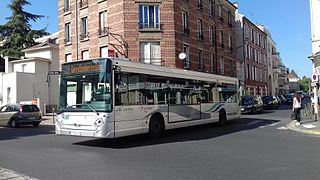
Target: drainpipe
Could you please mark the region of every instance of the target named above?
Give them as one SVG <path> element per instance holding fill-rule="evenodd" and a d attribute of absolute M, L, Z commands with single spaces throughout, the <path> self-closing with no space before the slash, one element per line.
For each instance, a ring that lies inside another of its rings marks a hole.
<path fill-rule="evenodd" d="M 76 46 L 76 60 L 80 59 L 78 57 L 79 48 L 78 50 L 78 7 L 77 0 L 75 0 L 75 28 L 76 34 L 75 32 Z"/>

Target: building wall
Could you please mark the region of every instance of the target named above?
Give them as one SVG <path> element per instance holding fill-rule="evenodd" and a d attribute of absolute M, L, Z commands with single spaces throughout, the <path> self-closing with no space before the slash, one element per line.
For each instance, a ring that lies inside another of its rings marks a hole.
<path fill-rule="evenodd" d="M 17 76 L 16 73 L 5 73 L 7 74 L 3 74 L 2 79 L 3 77 L 2 82 L 3 96 L 3 100 L 2 105 L 10 103 L 15 103 L 17 100 L 17 84 L 16 80 Z"/>
<path fill-rule="evenodd" d="M 268 95 L 268 89 L 267 66 L 267 35 L 249 20 L 245 16 L 243 19 L 244 33 L 245 39 L 244 37 L 245 55 L 245 65 L 246 83 L 247 93 L 253 95 Z"/>
<path fill-rule="evenodd" d="M 13 103 L 17 103 L 27 101 L 31 102 L 34 97 L 34 91 L 37 87 L 34 82 L 35 82 L 36 78 L 34 73 L 27 73 L 19 72 L 15 72 L 16 77 L 17 78 L 13 80 L 16 82 L 16 98 L 13 102 Z M 39 108 L 41 108 L 40 106 Z M 39 89 L 39 86 L 38 87 Z"/>
<path fill-rule="evenodd" d="M 318 52 L 320 52 L 320 12 L 320 0 L 310 0 L 310 5 L 311 23 L 312 41 L 312 53 L 315 54 Z"/>
<path fill-rule="evenodd" d="M 26 58 L 39 57 L 50 59 L 51 59 L 51 53 L 49 49 L 45 50 L 41 49 L 38 50 L 28 51 L 25 52 L 25 56 Z"/>
<path fill-rule="evenodd" d="M 12 63 L 13 68 L 13 72 L 22 72 L 31 73 L 35 73 L 36 70 L 35 63 L 34 61 L 26 61 L 24 62 Z"/>
<path fill-rule="evenodd" d="M 89 58 L 96 58 L 101 57 L 99 48 L 106 47 L 110 50 L 114 50 L 116 56 L 127 57 L 134 61 L 142 62 L 140 53 L 141 43 L 148 42 L 160 42 L 160 65 L 180 68 L 184 68 L 183 60 L 179 60 L 178 56 L 183 50 L 184 44 L 189 46 L 189 52 L 190 66 L 186 69 L 208 72 L 230 76 L 236 76 L 235 27 L 235 20 L 234 16 L 236 8 L 227 0 L 221 0 L 215 1 L 214 9 L 215 15 L 209 17 L 209 1 L 203 1 L 202 8 L 198 8 L 197 1 L 179 0 L 143 0 L 139 1 L 129 0 L 97 0 L 88 0 L 88 6 L 82 7 L 78 5 L 78 9 L 76 10 L 75 0 L 70 0 L 70 11 L 64 13 L 64 0 L 58 0 L 59 26 L 59 58 L 61 64 L 66 62 L 66 56 L 71 54 L 72 60 L 78 59 L 82 59 L 81 52 L 85 50 L 89 50 Z M 160 9 L 160 29 L 139 29 L 139 5 L 157 5 Z M 101 35 L 99 32 L 99 12 L 107 10 L 107 21 L 108 33 Z M 88 25 L 89 35 L 88 39 L 82 40 L 79 39 L 80 31 L 80 22 L 82 17 L 88 17 Z M 214 33 L 214 44 L 209 45 L 209 25 L 213 26 L 215 30 L 224 32 L 224 37 L 221 43 Z M 182 9 L 188 13 L 189 34 L 184 34 L 182 27 Z M 70 22 L 71 28 L 71 42 L 67 44 L 64 43 L 65 35 L 65 24 Z M 204 40 L 198 40 L 197 27 L 197 19 L 202 20 Z M 204 54 L 203 67 L 200 67 L 198 58 L 199 50 L 203 50 Z M 218 17 L 218 13 L 217 8 L 221 4 L 222 15 Z M 231 47 L 229 47 L 229 34 L 232 40 Z M 230 22 L 228 22 L 228 17 L 229 11 L 231 15 Z M 214 54 L 214 60 L 211 62 L 211 54 Z M 217 44 L 219 44 L 219 48 L 215 48 Z M 223 43 L 224 48 L 220 47 Z M 224 70 L 221 70 L 222 66 Z"/>

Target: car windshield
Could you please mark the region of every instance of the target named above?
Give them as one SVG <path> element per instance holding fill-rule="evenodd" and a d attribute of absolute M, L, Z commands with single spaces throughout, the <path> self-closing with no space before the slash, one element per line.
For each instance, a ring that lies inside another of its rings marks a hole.
<path fill-rule="evenodd" d="M 241 105 L 248 105 L 252 104 L 252 103 L 254 99 L 252 96 L 245 96 L 247 97 L 242 97 L 241 101 Z"/>

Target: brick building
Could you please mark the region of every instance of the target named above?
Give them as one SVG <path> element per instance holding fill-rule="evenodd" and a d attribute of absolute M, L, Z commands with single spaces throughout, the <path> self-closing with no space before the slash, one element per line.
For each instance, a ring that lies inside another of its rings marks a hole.
<path fill-rule="evenodd" d="M 243 79 L 245 86 L 246 92 L 244 93 L 251 95 L 268 95 L 269 90 L 267 72 L 268 68 L 267 67 L 268 63 L 267 58 L 267 34 L 260 29 L 248 19 L 244 16 L 236 12 L 237 30 L 237 48 L 237 58 L 242 62 L 240 69 L 244 69 L 241 71 L 243 74 Z"/>
<path fill-rule="evenodd" d="M 248 19 L 245 17 L 243 17 L 244 37 L 245 61 L 245 71 L 246 83 L 247 93 L 253 95 L 268 95 L 268 89 L 267 66 L 267 34 L 260 29 Z"/>
<path fill-rule="evenodd" d="M 227 0 L 138 0 L 59 0 L 59 38 L 60 64 L 75 60 L 112 56 L 127 57 L 134 61 L 187 69 L 231 76 L 236 76 L 236 69 L 235 38 L 235 13 L 236 7 Z M 178 56 L 181 52 L 185 52 L 187 56 L 184 60 L 180 60 Z"/>

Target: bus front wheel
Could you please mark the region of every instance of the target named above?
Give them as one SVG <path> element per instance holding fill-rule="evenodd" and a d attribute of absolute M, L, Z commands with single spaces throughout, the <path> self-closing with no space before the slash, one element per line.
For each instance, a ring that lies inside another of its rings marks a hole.
<path fill-rule="evenodd" d="M 149 124 L 149 136 L 153 138 L 155 138 L 159 137 L 163 134 L 164 128 L 164 124 L 163 117 L 160 115 L 155 115 L 151 117 Z"/>

